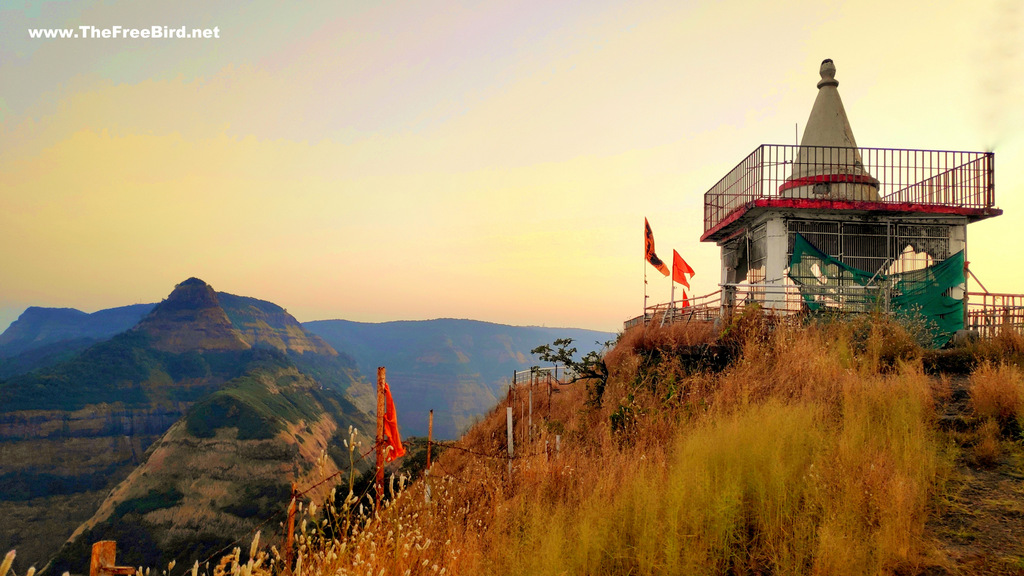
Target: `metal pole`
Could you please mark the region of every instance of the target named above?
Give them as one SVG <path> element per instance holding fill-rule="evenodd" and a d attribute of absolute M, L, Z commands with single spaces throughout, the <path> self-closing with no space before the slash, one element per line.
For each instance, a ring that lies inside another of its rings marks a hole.
<path fill-rule="evenodd" d="M 552 378 L 549 373 L 547 378 L 548 392 L 548 404 L 547 417 L 550 421 L 551 413 L 552 388 Z"/>
<path fill-rule="evenodd" d="M 520 397 L 520 421 L 522 421 L 525 427 L 526 421 L 526 413 L 525 398 Z M 526 436 L 526 434 L 522 434 L 521 436 Z"/>
<path fill-rule="evenodd" d="M 507 430 L 507 439 L 508 447 L 507 447 L 509 462 L 509 470 L 511 470 L 511 461 L 514 456 L 513 426 L 512 406 L 508 406 L 506 410 Z"/>
<path fill-rule="evenodd" d="M 648 298 L 647 291 L 647 263 L 646 244 L 647 240 L 646 235 L 646 226 L 645 228 L 645 235 L 644 256 L 643 260 L 644 282 L 644 298 L 642 310 L 643 325 L 646 326 L 647 324 L 646 311 Z"/>

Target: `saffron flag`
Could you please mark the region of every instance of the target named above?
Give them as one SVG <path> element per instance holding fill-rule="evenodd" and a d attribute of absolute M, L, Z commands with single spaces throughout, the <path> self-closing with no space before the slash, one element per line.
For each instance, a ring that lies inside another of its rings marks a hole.
<path fill-rule="evenodd" d="M 645 259 L 665 276 L 669 276 L 670 273 L 668 268 L 660 258 L 655 253 L 655 248 L 653 234 L 652 230 L 646 218 L 645 219 Z"/>
<path fill-rule="evenodd" d="M 691 288 L 685 274 L 689 274 L 691 278 L 695 274 L 693 270 L 678 253 L 677 251 L 673 250 L 673 272 L 672 270 L 673 281 L 682 284 L 688 288 Z"/>
<path fill-rule="evenodd" d="M 386 403 L 386 412 L 384 418 L 384 428 L 386 436 L 385 444 L 392 449 L 387 452 L 386 461 L 390 462 L 404 455 L 405 451 L 400 439 L 394 402 L 388 385 L 385 381 L 384 386 L 384 391 Z"/>

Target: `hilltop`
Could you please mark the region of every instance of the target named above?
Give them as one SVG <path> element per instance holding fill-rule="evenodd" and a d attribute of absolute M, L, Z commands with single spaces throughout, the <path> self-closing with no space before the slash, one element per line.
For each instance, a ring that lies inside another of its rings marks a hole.
<path fill-rule="evenodd" d="M 628 331 L 602 360 L 608 376 L 559 387 L 548 408 L 535 410 L 532 431 L 519 416 L 528 391 L 521 387 L 514 396 L 516 458 L 507 459 L 504 401 L 436 460 L 428 475 L 393 497 L 382 512 L 358 516 L 350 534 L 353 503 L 339 500 L 315 503 L 301 537 L 304 574 L 853 574 L 1017 574 L 1024 563 L 1024 547 L 1019 540 L 1024 496 L 1012 486 L 1021 478 L 1021 427 L 1024 422 L 1024 339 L 1011 332 L 995 340 L 939 352 L 921 347 L 919 337 L 891 319 L 876 316 L 791 322 L 749 311 L 721 330 L 702 323 Z M 276 558 L 257 551 L 258 575 L 286 569 Z"/>

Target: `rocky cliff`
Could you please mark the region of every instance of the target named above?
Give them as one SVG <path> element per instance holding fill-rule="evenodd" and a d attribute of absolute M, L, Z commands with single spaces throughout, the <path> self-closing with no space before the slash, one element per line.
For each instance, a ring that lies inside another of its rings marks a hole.
<path fill-rule="evenodd" d="M 251 347 L 234 327 L 219 302 L 216 292 L 207 284 L 197 278 L 190 278 L 176 286 L 173 292 L 153 309 L 134 329 L 147 335 L 150 339 L 150 346 L 157 350 L 175 353 L 194 351 L 244 350 Z"/>
<path fill-rule="evenodd" d="M 251 346 L 261 346 L 274 348 L 283 352 L 292 352 L 300 354 L 310 353 L 328 356 L 337 356 L 338 352 L 321 338 L 306 331 L 299 322 L 283 308 L 273 303 L 257 299 L 220 292 L 217 296 L 232 325 L 240 334 L 242 339 Z"/>
<path fill-rule="evenodd" d="M 95 540 L 113 539 L 134 544 L 119 550 L 119 562 L 131 565 L 163 566 L 172 559 L 187 567 L 251 532 L 264 521 L 283 511 L 289 502 L 292 481 L 302 487 L 311 485 L 347 464 L 336 450 L 351 425 L 361 430 L 364 438 L 373 425 L 333 390 L 326 389 L 288 364 L 283 355 L 266 362 L 193 406 L 185 419 L 174 424 L 150 450 L 144 463 L 113 489 L 90 519 L 81 525 L 55 560 L 54 572 L 87 570 L 88 547 Z M 277 523 L 262 528 L 269 538 Z M 316 496 L 322 497 L 332 486 L 327 483 Z"/>

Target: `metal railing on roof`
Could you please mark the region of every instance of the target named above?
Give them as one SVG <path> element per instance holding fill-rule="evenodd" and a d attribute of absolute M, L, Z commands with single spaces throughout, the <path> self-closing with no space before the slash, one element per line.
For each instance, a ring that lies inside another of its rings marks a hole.
<path fill-rule="evenodd" d="M 788 145 L 761 145 L 704 194 L 704 232 L 713 229 L 735 212 L 756 200 L 800 197 L 815 198 L 830 185 L 844 184 L 865 186 L 875 190 L 867 200 L 884 204 L 899 205 L 914 204 L 963 208 L 994 208 L 994 153 L 977 152 L 897 149 L 823 147 Z"/>

